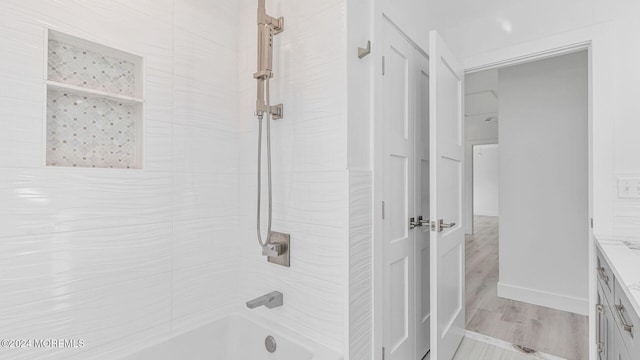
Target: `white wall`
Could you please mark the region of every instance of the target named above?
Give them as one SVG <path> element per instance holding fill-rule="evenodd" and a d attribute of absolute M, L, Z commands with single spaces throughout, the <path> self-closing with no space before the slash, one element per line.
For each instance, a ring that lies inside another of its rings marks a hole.
<path fill-rule="evenodd" d="M 588 314 L 588 229 L 589 225 L 588 202 L 588 92 L 587 58 L 585 51 L 568 55 L 500 69 L 499 75 L 500 153 L 500 210 L 499 247 L 500 277 L 498 287 L 499 296 L 582 314 Z"/>
<path fill-rule="evenodd" d="M 274 38 L 274 77 L 271 83 L 272 103 L 284 103 L 284 119 L 272 122 L 273 160 L 273 230 L 291 234 L 291 268 L 284 268 L 267 262 L 256 240 L 255 219 L 257 160 L 257 122 L 255 115 L 256 83 L 252 76 L 256 69 L 256 0 L 243 0 L 239 3 L 239 115 L 238 119 L 240 148 L 239 204 L 242 221 L 239 237 L 232 239 L 240 247 L 240 298 L 242 302 L 274 290 L 284 292 L 284 306 L 276 309 L 255 308 L 250 313 L 273 320 L 342 353 L 346 352 L 347 290 L 347 213 L 348 207 L 346 73 L 346 32 L 345 1 L 307 2 L 275 0 L 267 1 L 267 13 L 272 16 L 285 16 L 285 30 Z"/>
<path fill-rule="evenodd" d="M 371 360 L 374 353 L 372 341 L 373 336 L 373 180 L 371 161 L 372 117 L 373 73 L 377 63 L 377 43 L 373 35 L 374 24 L 373 20 L 374 8 L 374 0 L 346 1 L 347 29 L 346 55 L 347 77 L 347 166 L 349 170 L 348 199 L 348 281 L 348 317 L 345 342 L 349 345 L 344 354 L 351 360 Z M 359 47 L 365 47 L 372 40 L 372 53 L 361 59 L 357 56 Z"/>
<path fill-rule="evenodd" d="M 2 267 L 0 271 L 0 332 L 7 338 L 83 338 L 87 344 L 83 350 L 46 350 L 47 359 L 96 358 L 111 359 L 225 313 L 237 303 L 236 249 L 238 204 L 237 148 L 237 38 L 234 30 L 237 23 L 237 9 L 235 0 L 199 1 L 59 1 L 4 1 L 0 19 L 0 79 L 3 84 L 0 93 L 0 245 Z M 145 124 L 144 141 L 145 161 L 143 170 L 126 170 L 44 167 L 44 112 L 45 26 L 143 56 L 145 61 Z M 32 359 L 35 353 L 28 349 L 2 350 L 1 358 Z"/>
<path fill-rule="evenodd" d="M 465 185 L 464 221 L 466 234 L 474 234 L 473 207 L 473 145 L 498 144 L 498 126 L 499 122 L 498 105 L 499 101 L 498 88 L 498 69 L 491 69 L 473 73 L 465 75 L 465 173 L 464 177 Z M 488 118 L 494 118 L 490 121 L 484 121 Z"/>
<path fill-rule="evenodd" d="M 354 251 L 370 237 L 366 210 L 348 218 L 348 206 L 370 209 L 370 174 L 366 171 L 356 174 L 347 173 L 346 17 L 342 0 L 312 4 L 274 0 L 266 2 L 269 15 L 286 17 L 284 32 L 275 39 L 272 103 L 284 102 L 285 119 L 273 122 L 274 230 L 292 233 L 291 269 L 266 263 L 255 238 L 257 123 L 254 114 L 255 101 L 256 1 L 194 0 L 141 3 L 61 0 L 53 3 L 9 1 L 0 15 L 0 46 L 9 50 L 1 60 L 0 78 L 6 85 L 0 93 L 0 122 L 5 130 L 0 135 L 1 214 L 0 250 L 10 265 L 3 268 L 3 279 L 15 279 L 0 284 L 4 332 L 7 337 L 84 338 L 88 345 L 78 357 L 112 358 L 233 311 L 246 311 L 244 301 L 276 289 L 285 293 L 285 306 L 274 310 L 256 309 L 251 314 L 270 318 L 340 352 L 348 351 L 348 234 L 362 241 L 351 244 Z M 145 161 L 143 171 L 43 168 L 44 26 L 145 56 Z M 360 277 L 352 297 L 355 306 L 367 300 L 367 277 Z M 366 170 L 367 155 L 362 153 L 353 160 Z M 362 264 L 368 262 L 366 249 L 358 251 Z M 20 356 L 31 358 L 32 354 L 23 350 Z"/>
<path fill-rule="evenodd" d="M 640 76 L 640 70 L 636 65 L 640 60 L 640 48 L 631 46 L 640 27 L 635 16 L 640 10 L 640 4 L 627 0 L 606 3 L 594 0 L 582 2 L 578 5 L 573 2 L 560 2 L 548 0 L 526 3 L 514 3 L 503 0 L 493 0 L 474 6 L 472 0 L 438 1 L 448 8 L 448 12 L 459 15 L 450 19 L 444 31 L 448 42 L 469 67 L 491 58 L 490 52 L 496 50 L 502 51 L 510 47 L 520 53 L 533 52 L 547 46 L 559 46 L 564 39 L 588 38 L 594 41 L 591 63 L 593 74 L 593 200 L 594 234 L 637 236 L 640 232 L 640 201 L 617 199 L 615 177 L 640 175 L 640 166 L 635 155 L 640 151 L 640 145 L 635 136 L 640 130 L 640 124 L 634 120 L 636 92 L 635 80 Z"/>
<path fill-rule="evenodd" d="M 383 14 L 424 51 L 428 50 L 429 43 L 428 34 L 430 29 L 436 27 L 436 24 L 443 24 L 447 20 L 438 9 L 444 7 L 436 0 L 374 0 L 376 11 L 375 15 L 376 19 Z"/>
<path fill-rule="evenodd" d="M 495 144 L 493 145 L 478 145 L 474 147 L 473 166 L 473 208 L 475 215 L 494 216 L 499 216 L 499 146 Z"/>

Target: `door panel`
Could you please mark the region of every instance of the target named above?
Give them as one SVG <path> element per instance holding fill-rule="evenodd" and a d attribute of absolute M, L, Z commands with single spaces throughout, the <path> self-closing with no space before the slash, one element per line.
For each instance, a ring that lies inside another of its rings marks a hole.
<path fill-rule="evenodd" d="M 390 318 L 391 336 L 391 350 L 392 352 L 403 345 L 409 335 L 409 320 L 407 316 L 408 310 L 408 301 L 407 297 L 408 293 L 408 257 L 404 257 L 391 264 L 390 269 L 390 281 L 391 291 L 393 295 L 391 298 L 391 314 Z"/>
<path fill-rule="evenodd" d="M 453 357 L 464 335 L 465 318 L 464 297 L 464 229 L 462 225 L 463 173 L 462 169 L 463 153 L 462 141 L 463 137 L 462 117 L 463 71 L 438 33 L 433 30 L 430 34 L 430 103 L 430 148 L 431 170 L 430 174 L 431 214 L 430 220 L 434 223 L 442 222 L 444 226 L 432 226 L 431 231 L 431 319 L 431 355 L 433 359 L 447 360 Z"/>
<path fill-rule="evenodd" d="M 416 201 L 414 214 L 428 220 L 430 214 L 429 203 L 429 88 L 428 59 L 421 54 L 417 54 L 416 108 L 415 135 L 415 156 L 416 176 L 415 181 Z M 430 263 L 429 242 L 430 234 L 428 225 L 425 225 L 416 230 L 415 237 L 416 273 L 416 304 L 417 308 L 416 321 L 416 358 L 421 359 L 429 351 L 430 337 Z"/>
<path fill-rule="evenodd" d="M 445 58 L 441 56 L 436 64 L 441 71 L 437 74 L 437 87 L 439 102 L 438 104 L 440 117 L 439 132 L 438 136 L 445 142 L 442 145 L 462 146 L 462 120 L 460 104 L 461 86 L 462 85 L 461 76 L 455 72 Z M 455 151 L 454 148 L 449 150 Z"/>
<path fill-rule="evenodd" d="M 414 174 L 413 135 L 414 97 L 412 90 L 416 79 L 408 72 L 413 65 L 411 46 L 405 41 L 395 29 L 389 28 L 385 33 L 385 46 L 383 50 L 385 58 L 385 75 L 383 81 L 383 129 L 384 133 L 383 150 L 383 194 L 386 209 L 383 224 L 383 317 L 384 327 L 383 340 L 386 351 L 386 359 L 399 360 L 413 359 L 415 355 L 415 278 L 414 231 L 409 229 L 409 213 L 414 207 Z"/>
<path fill-rule="evenodd" d="M 462 161 L 458 159 L 452 159 L 441 155 L 438 165 L 438 177 L 444 180 L 439 184 L 438 191 L 439 193 L 437 206 L 439 219 L 443 219 L 449 222 L 454 222 L 458 225 L 461 220 L 461 208 L 459 205 L 462 199 L 461 189 L 462 169 Z M 447 233 L 442 236 L 449 236 Z"/>
<path fill-rule="evenodd" d="M 398 241 L 405 241 L 408 237 L 408 232 L 407 219 L 409 218 L 407 205 L 408 199 L 407 195 L 408 175 L 407 157 L 393 154 L 390 154 L 388 160 L 390 177 L 389 182 L 390 199 L 389 202 L 389 225 L 390 235 L 389 239 L 392 243 Z"/>
<path fill-rule="evenodd" d="M 390 89 L 396 92 L 394 98 L 389 104 L 391 117 L 389 118 L 391 135 L 390 139 L 392 144 L 402 147 L 404 142 L 408 140 L 409 114 L 409 79 L 408 75 L 409 59 L 410 54 L 406 54 L 406 49 L 401 50 L 392 45 L 390 48 L 387 65 L 389 84 Z"/>
<path fill-rule="evenodd" d="M 462 274 L 460 265 L 463 260 L 461 246 L 455 246 L 442 253 L 440 258 L 443 262 L 440 266 L 440 283 L 442 286 L 438 289 L 441 299 L 446 301 L 439 301 L 439 312 L 444 315 L 439 319 L 445 326 L 443 331 L 446 333 L 455 321 L 459 314 L 464 303 L 462 297 L 463 295 L 461 291 L 462 287 L 460 281 Z"/>

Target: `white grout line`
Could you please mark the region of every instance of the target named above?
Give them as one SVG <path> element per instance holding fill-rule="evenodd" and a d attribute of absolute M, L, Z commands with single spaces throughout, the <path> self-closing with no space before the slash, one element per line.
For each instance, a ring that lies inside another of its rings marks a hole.
<path fill-rule="evenodd" d="M 516 353 L 525 355 L 529 356 L 533 359 L 548 360 L 566 360 L 564 358 L 549 354 L 537 351 L 530 354 L 524 353 L 516 349 L 512 343 L 475 332 L 467 330 L 465 332 L 465 337 L 474 340 L 495 346 L 502 349 L 509 350 Z"/>

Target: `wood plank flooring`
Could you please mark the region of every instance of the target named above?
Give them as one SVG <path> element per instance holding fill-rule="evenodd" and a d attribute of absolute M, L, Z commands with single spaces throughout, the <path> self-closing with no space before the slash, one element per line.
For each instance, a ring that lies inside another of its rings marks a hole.
<path fill-rule="evenodd" d="M 502 346 L 498 346 L 487 342 L 465 337 L 458 349 L 453 359 L 454 360 L 547 360 L 552 358 L 539 353 L 527 354 L 520 352 L 512 348 L 507 348 Z"/>
<path fill-rule="evenodd" d="M 475 216 L 475 235 L 467 235 L 466 242 L 466 304 L 467 330 L 472 331 L 532 349 L 571 360 L 588 360 L 588 321 L 586 316 L 579 315 L 507 299 L 497 297 L 498 265 L 498 217 Z"/>

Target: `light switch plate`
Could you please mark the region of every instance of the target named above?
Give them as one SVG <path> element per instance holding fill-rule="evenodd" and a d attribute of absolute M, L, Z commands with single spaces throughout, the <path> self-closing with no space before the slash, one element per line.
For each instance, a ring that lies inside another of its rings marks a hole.
<path fill-rule="evenodd" d="M 627 178 L 618 178 L 618 198 L 623 199 L 640 199 L 640 178 L 625 177 Z"/>

